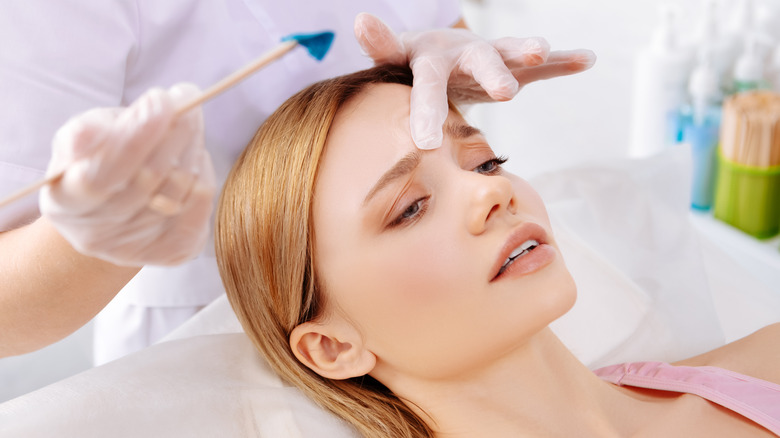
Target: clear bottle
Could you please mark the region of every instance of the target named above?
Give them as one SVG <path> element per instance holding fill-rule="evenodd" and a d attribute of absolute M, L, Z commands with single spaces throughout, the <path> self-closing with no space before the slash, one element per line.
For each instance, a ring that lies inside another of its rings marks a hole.
<path fill-rule="evenodd" d="M 741 51 L 745 42 L 745 38 L 749 33 L 756 32 L 757 18 L 757 13 L 756 6 L 753 0 L 737 0 L 729 2 L 731 9 L 726 13 L 729 18 L 726 28 L 725 34 L 735 54 Z"/>
<path fill-rule="evenodd" d="M 711 60 L 711 64 L 717 75 L 720 87 L 726 92 L 732 83 L 731 76 L 735 62 L 741 46 L 741 33 L 739 27 L 744 20 L 750 20 L 750 16 L 742 18 L 733 23 L 728 31 L 724 31 L 721 21 L 721 6 L 717 0 L 702 0 L 701 7 L 699 11 L 695 35 L 692 44 L 692 48 L 700 57 L 705 51 Z"/>
<path fill-rule="evenodd" d="M 774 43 L 780 42 L 780 11 L 780 2 L 775 0 L 771 1 L 763 1 L 758 3 L 755 8 L 754 15 L 754 30 L 758 33 L 766 36 Z"/>
<path fill-rule="evenodd" d="M 675 120 L 675 115 L 680 107 L 685 101 L 687 83 L 692 67 L 692 58 L 690 49 L 682 43 L 677 26 L 680 16 L 680 10 L 671 4 L 660 7 L 660 23 L 654 34 L 650 45 L 639 52 L 635 60 L 635 68 L 632 98 L 632 115 L 630 129 L 629 155 L 633 157 L 646 157 L 659 152 L 676 140 L 673 133 L 676 129 L 669 123 Z"/>
<path fill-rule="evenodd" d="M 765 76 L 765 61 L 766 53 L 765 46 L 766 42 L 761 39 L 760 35 L 753 33 L 749 33 L 745 38 L 744 50 L 738 59 L 734 68 L 733 83 L 733 90 L 735 93 L 753 90 L 770 88 Z"/>

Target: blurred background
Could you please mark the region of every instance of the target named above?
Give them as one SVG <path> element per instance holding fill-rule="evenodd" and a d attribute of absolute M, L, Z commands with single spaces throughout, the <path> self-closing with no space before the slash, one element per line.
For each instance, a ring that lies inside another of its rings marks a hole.
<path fill-rule="evenodd" d="M 547 39 L 553 50 L 592 49 L 598 58 L 591 70 L 577 75 L 529 84 L 513 101 L 474 108 L 468 115 L 490 135 L 489 140 L 502 150 L 513 152 L 508 167 L 526 178 L 543 171 L 586 161 L 608 160 L 628 156 L 647 156 L 641 150 L 631 154 L 631 135 L 634 98 L 639 81 L 646 79 L 639 75 L 636 66 L 660 37 L 662 25 L 672 15 L 672 42 L 663 42 L 676 48 L 666 49 L 657 57 L 662 61 L 684 50 L 687 64 L 681 73 L 663 71 L 677 66 L 668 62 L 651 71 L 662 79 L 673 79 L 678 82 L 669 86 L 682 86 L 681 94 L 686 92 L 687 80 L 697 61 L 699 48 L 707 45 L 732 44 L 728 70 L 732 70 L 741 51 L 736 33 L 748 34 L 747 28 L 771 39 L 762 48 L 768 77 L 780 67 L 769 65 L 778 61 L 778 39 L 780 35 L 780 0 L 678 0 L 673 2 L 657 0 L 593 0 L 586 2 L 563 0 L 463 0 L 464 15 L 470 27 L 487 38 L 510 36 L 541 36 Z M 706 23 L 708 14 L 715 15 L 715 23 Z M 645 63 L 643 72 L 650 70 Z"/>
<path fill-rule="evenodd" d="M 586 2 L 569 0 L 461 0 L 466 23 L 476 32 L 488 38 L 508 36 L 542 36 L 548 40 L 553 50 L 588 48 L 596 53 L 598 60 L 592 69 L 582 74 L 529 84 L 512 102 L 472 107 L 466 117 L 485 132 L 498 153 L 510 156 L 507 169 L 526 178 L 564 167 L 651 155 L 682 140 L 681 134 L 671 142 L 667 135 L 639 136 L 642 142 L 636 142 L 636 133 L 649 128 L 636 126 L 634 119 L 638 112 L 646 116 L 641 121 L 668 121 L 667 109 L 658 109 L 675 101 L 682 115 L 692 99 L 687 95 L 688 79 L 703 55 L 698 54 L 697 44 L 709 41 L 708 47 L 720 48 L 720 40 L 734 41 L 731 35 L 747 28 L 760 35 L 758 44 L 765 73 L 763 88 L 780 87 L 772 78 L 780 64 L 780 35 L 771 32 L 780 32 L 780 0 L 747 1 L 727 0 L 679 0 L 672 4 L 658 0 L 591 0 Z M 0 403 L 91 367 L 91 324 L 64 340 L 35 353 L 0 360 Z M 692 218 L 700 228 L 740 257 L 742 262 L 780 293 L 780 258 L 777 238 L 752 239 L 749 234 L 713 220 L 710 207 L 697 209 Z M 711 84 L 704 80 L 700 93 L 714 92 L 704 100 L 705 109 L 718 106 L 733 83 L 732 71 L 722 71 L 717 96 Z M 735 62 L 741 48 L 735 43 L 729 62 Z M 675 47 L 674 53 L 648 49 L 652 47 Z M 725 58 L 706 55 L 704 61 L 711 63 Z M 637 99 L 644 99 L 645 108 L 637 108 Z M 776 206 L 780 198 L 772 200 Z"/>

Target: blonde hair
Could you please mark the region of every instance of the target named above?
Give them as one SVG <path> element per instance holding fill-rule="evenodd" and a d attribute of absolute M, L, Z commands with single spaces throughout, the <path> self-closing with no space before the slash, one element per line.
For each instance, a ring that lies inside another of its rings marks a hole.
<path fill-rule="evenodd" d="M 412 73 L 405 67 L 377 67 L 316 83 L 290 98 L 265 121 L 234 166 L 226 181 L 217 210 L 216 229 L 216 252 L 221 275 L 229 300 L 245 331 L 256 347 L 280 376 L 297 387 L 315 402 L 349 422 L 365 437 L 433 437 L 433 431 L 414 411 L 382 384 L 369 376 L 347 380 L 330 380 L 320 376 L 298 361 L 290 349 L 289 337 L 295 326 L 320 316 L 325 298 L 318 286 L 313 260 L 312 202 L 318 166 L 329 129 L 338 110 L 350 99 L 371 84 L 384 83 L 412 84 Z"/>

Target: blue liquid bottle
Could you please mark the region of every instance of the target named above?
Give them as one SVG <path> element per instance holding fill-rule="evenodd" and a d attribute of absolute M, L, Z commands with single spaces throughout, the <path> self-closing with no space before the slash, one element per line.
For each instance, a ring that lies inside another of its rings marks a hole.
<path fill-rule="evenodd" d="M 720 79 L 709 59 L 709 54 L 705 52 L 702 56 L 699 64 L 694 70 L 689 83 L 690 104 L 682 109 L 680 117 L 681 135 L 682 142 L 689 144 L 691 148 L 693 165 L 691 193 L 691 207 L 700 210 L 708 210 L 712 207 L 717 171 L 717 151 L 721 118 L 721 111 L 722 95 L 720 87 Z"/>

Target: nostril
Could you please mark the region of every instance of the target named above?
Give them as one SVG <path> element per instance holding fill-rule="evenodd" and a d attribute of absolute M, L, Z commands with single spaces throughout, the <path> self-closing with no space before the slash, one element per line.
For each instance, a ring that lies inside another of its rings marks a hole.
<path fill-rule="evenodd" d="M 515 214 L 517 211 L 517 207 L 514 196 L 512 198 L 511 197 L 507 206 L 507 210 L 512 214 Z"/>
<path fill-rule="evenodd" d="M 498 212 L 500 210 L 501 206 L 500 204 L 495 204 L 488 213 L 486 219 L 484 220 L 488 221 L 494 213 Z"/>

